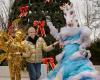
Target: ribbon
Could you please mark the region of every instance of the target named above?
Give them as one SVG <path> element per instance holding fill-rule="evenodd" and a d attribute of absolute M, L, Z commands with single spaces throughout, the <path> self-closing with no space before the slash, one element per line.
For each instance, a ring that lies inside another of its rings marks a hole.
<path fill-rule="evenodd" d="M 54 59 L 53 58 L 49 58 L 49 61 L 51 62 L 49 62 L 52 69 L 54 69 L 55 65 L 54 63 Z"/>
<path fill-rule="evenodd" d="M 41 36 L 44 36 L 45 35 L 44 24 L 45 26 L 45 21 L 42 20 L 40 21 L 35 20 L 33 23 L 33 26 L 37 27 L 36 26 L 38 27 L 37 32 L 39 33 L 40 31 Z"/>
<path fill-rule="evenodd" d="M 24 17 L 28 14 L 29 6 L 21 6 L 20 8 L 19 6 L 20 13 L 19 17 Z"/>
<path fill-rule="evenodd" d="M 47 58 L 43 58 L 42 60 L 43 64 L 46 64 L 47 70 L 48 72 L 49 68 L 48 70 L 49 67 L 49 63 L 51 67 L 53 70 L 55 66 L 54 61 L 55 60 L 51 57 Z"/>

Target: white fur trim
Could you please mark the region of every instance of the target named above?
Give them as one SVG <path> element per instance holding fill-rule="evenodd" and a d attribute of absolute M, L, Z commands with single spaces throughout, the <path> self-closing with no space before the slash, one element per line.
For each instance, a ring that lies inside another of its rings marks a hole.
<path fill-rule="evenodd" d="M 89 50 L 82 51 L 80 50 L 76 52 L 71 56 L 70 57 L 69 59 L 72 60 L 74 60 L 78 58 L 86 58 L 84 57 L 89 58 L 91 57 L 91 54 Z M 85 56 L 87 53 L 87 57 Z"/>
<path fill-rule="evenodd" d="M 62 37 L 65 36 L 69 36 L 77 34 L 79 32 L 80 28 L 76 27 L 70 27 L 66 26 L 62 28 L 61 27 L 60 33 Z"/>
<path fill-rule="evenodd" d="M 88 36 L 88 38 L 91 34 L 91 31 L 88 27 L 84 26 L 85 27 L 80 27 L 81 32 L 83 36 Z"/>
<path fill-rule="evenodd" d="M 80 49 L 83 49 L 90 46 L 91 41 L 90 37 L 91 33 L 91 30 L 87 27 L 80 27 L 81 34 L 80 37 L 81 42 Z"/>
<path fill-rule="evenodd" d="M 81 57 L 85 57 L 79 52 L 81 51 L 78 51 L 76 52 L 68 59 L 73 60 L 74 60 Z"/>

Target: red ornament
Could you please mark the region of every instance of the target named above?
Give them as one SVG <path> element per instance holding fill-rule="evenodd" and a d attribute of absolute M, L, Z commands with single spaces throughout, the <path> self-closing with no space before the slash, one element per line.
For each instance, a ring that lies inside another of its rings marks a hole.
<path fill-rule="evenodd" d="M 35 20 L 33 23 L 34 26 L 37 26 L 38 25 L 38 21 Z"/>
<path fill-rule="evenodd" d="M 39 33 L 40 31 L 42 37 L 43 36 L 45 35 L 44 24 L 45 26 L 45 21 L 41 20 L 43 21 L 36 21 L 36 20 L 33 22 L 33 26 L 37 27 L 36 26 L 38 27 L 37 32 Z"/>
<path fill-rule="evenodd" d="M 50 62 L 49 62 L 52 69 L 54 69 L 55 65 L 54 63 L 54 59 L 53 58 L 49 58 Z"/>
<path fill-rule="evenodd" d="M 54 61 L 55 60 L 51 57 L 47 58 L 43 58 L 42 61 L 45 65 L 46 63 L 47 70 L 48 72 L 49 63 L 50 65 L 53 70 L 55 66 Z"/>
<path fill-rule="evenodd" d="M 20 8 L 19 6 L 20 13 L 19 17 L 25 17 L 27 14 L 29 10 L 29 6 L 21 6 Z"/>

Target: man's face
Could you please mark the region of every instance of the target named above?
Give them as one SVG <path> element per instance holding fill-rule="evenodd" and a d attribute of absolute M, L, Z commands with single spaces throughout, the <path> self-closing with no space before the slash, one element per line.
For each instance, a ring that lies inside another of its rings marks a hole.
<path fill-rule="evenodd" d="M 21 39 L 22 40 L 24 35 L 23 34 L 21 31 L 17 31 L 15 34 L 15 38 L 19 40 Z"/>
<path fill-rule="evenodd" d="M 28 36 L 30 36 L 33 40 L 36 35 L 36 32 L 34 28 L 30 29 L 28 32 Z"/>

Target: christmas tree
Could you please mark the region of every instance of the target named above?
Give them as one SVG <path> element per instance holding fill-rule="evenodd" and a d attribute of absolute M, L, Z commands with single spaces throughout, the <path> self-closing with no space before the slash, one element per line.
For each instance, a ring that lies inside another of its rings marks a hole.
<path fill-rule="evenodd" d="M 15 0 L 15 2 L 12 8 L 12 13 L 11 11 L 9 21 L 12 21 L 19 17 L 22 18 L 23 25 L 29 24 L 27 25 L 33 25 L 33 21 L 36 20 L 42 20 L 40 19 L 45 20 L 45 16 L 46 14 L 50 15 L 52 20 L 54 24 L 57 28 L 64 26 L 64 21 L 65 21 L 63 17 L 63 15 L 60 9 L 59 10 L 59 5 L 60 1 L 58 0 L 59 1 L 54 0 L 56 1 L 49 0 L 51 1 L 47 0 L 48 1 L 44 0 L 45 1 L 41 0 L 25 0 L 27 1 L 23 0 Z M 28 13 L 24 16 L 21 16 L 21 12 L 26 13 Z M 24 7 L 22 12 L 20 9 L 22 7 Z M 26 11 L 24 10 L 27 9 Z M 27 8 L 28 6 L 28 10 Z"/>
<path fill-rule="evenodd" d="M 54 25 L 58 30 L 59 31 L 61 27 L 63 27 L 65 25 L 65 21 L 63 16 L 63 12 L 59 9 L 59 5 L 61 1 L 59 0 L 15 0 L 15 2 L 12 8 L 12 11 L 9 16 L 9 22 L 12 22 L 17 19 L 21 19 L 21 21 L 19 23 L 24 30 L 25 27 L 26 31 L 28 27 L 33 26 L 33 23 L 36 19 L 37 21 L 40 20 L 44 20 L 45 22 L 45 16 L 48 15 L 51 17 L 51 21 L 52 21 Z M 100 53 L 99 55 L 100 51 L 99 49 L 100 45 L 99 47 L 100 40 L 96 40 L 98 41 L 92 43 L 90 47 L 87 49 L 90 49 L 92 56 L 91 60 L 96 64 L 100 64 L 99 62 L 100 60 Z M 48 45 L 52 44 L 55 40 L 50 34 L 49 32 L 50 32 L 48 27 L 46 26 L 46 22 L 44 28 L 46 32 L 46 37 L 44 37 L 44 38 Z M 60 53 L 61 52 L 61 48 L 60 50 L 59 47 L 58 48 L 52 51 L 47 54 L 44 54 L 45 57 L 52 56 L 54 56 Z M 21 12 L 21 7 L 24 10 L 22 11 Z M 68 0 L 62 0 L 65 1 L 70 1 Z"/>
<path fill-rule="evenodd" d="M 19 24 L 17 26 L 22 28 L 26 30 L 27 32 L 27 28 L 31 26 L 34 26 L 34 21 L 41 21 L 41 20 L 45 21 L 46 14 L 47 15 L 51 16 L 51 19 L 54 25 L 58 30 L 65 25 L 65 21 L 63 16 L 63 12 L 60 10 L 59 5 L 61 1 L 59 0 L 15 0 L 15 1 L 12 7 L 12 10 L 9 16 L 9 23 L 15 24 Z M 52 44 L 55 40 L 50 34 L 49 28 L 47 27 L 46 22 L 45 22 L 44 29 L 46 34 L 46 38 L 45 36 L 44 38 L 47 43 L 47 45 L 48 45 Z M 58 48 L 52 51 L 47 54 L 43 55 L 46 57 L 51 56 L 53 56 L 53 57 L 59 53 L 60 53 L 61 49 L 60 51 L 59 47 L 56 47 Z M 64 1 L 68 1 L 70 0 L 66 0 Z"/>

